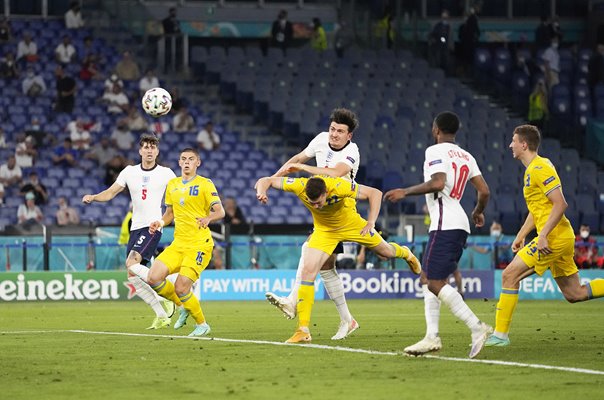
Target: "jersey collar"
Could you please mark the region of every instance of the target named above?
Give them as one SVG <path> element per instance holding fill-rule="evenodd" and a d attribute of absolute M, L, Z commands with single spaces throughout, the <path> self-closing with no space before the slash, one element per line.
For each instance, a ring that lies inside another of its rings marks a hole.
<path fill-rule="evenodd" d="M 182 179 L 182 183 L 185 184 L 186 184 L 192 181 L 196 178 L 197 178 L 198 175 L 195 175 L 195 176 L 188 180 Z"/>
<path fill-rule="evenodd" d="M 148 169 L 144 168 L 141 162 L 140 167 L 143 171 L 151 171 L 158 167 L 158 165 L 156 162 L 155 164 L 152 168 Z"/>
<path fill-rule="evenodd" d="M 342 148 L 338 149 L 333 148 L 328 142 L 328 144 L 329 148 L 333 151 L 338 152 L 344 150 L 351 142 L 352 141 L 348 141 Z"/>

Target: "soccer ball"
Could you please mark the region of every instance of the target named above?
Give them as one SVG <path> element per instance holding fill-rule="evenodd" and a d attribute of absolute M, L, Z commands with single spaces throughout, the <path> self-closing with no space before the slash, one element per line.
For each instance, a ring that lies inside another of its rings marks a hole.
<path fill-rule="evenodd" d="M 158 87 L 147 90 L 142 99 L 142 106 L 145 112 L 149 115 L 155 117 L 159 117 L 165 115 L 170 111 L 172 104 L 172 100 L 170 94 L 165 89 Z"/>

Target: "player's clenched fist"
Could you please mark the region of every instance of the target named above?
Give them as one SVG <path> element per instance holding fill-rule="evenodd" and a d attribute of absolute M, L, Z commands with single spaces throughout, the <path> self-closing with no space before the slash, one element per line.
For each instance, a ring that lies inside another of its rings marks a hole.
<path fill-rule="evenodd" d="M 82 201 L 83 203 L 88 204 L 92 203 L 94 200 L 94 195 L 93 195 L 88 194 L 83 196 Z"/>

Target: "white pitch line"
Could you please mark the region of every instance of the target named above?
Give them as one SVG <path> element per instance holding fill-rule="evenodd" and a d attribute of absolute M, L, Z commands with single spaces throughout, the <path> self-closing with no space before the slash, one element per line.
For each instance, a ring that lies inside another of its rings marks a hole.
<path fill-rule="evenodd" d="M 172 335 L 150 334 L 119 332 L 111 332 L 80 330 L 40 330 L 36 331 L 0 331 L 0 334 L 26 334 L 49 333 L 78 333 L 98 335 L 126 336 L 179 339 L 213 341 L 232 343 L 246 343 L 266 345 L 285 346 L 303 348 L 308 348 L 376 355 L 395 356 L 404 355 L 403 353 L 395 352 L 389 352 L 338 346 L 333 346 L 314 344 L 293 344 L 282 342 L 259 340 L 235 339 L 212 337 L 195 337 Z M 555 370 L 559 371 L 595 375 L 604 375 L 604 371 L 580 368 L 515 362 L 499 360 L 469 359 L 467 358 L 449 357 L 434 355 L 425 355 L 424 358 L 446 361 L 462 362 L 505 366 L 522 367 L 536 369 Z"/>

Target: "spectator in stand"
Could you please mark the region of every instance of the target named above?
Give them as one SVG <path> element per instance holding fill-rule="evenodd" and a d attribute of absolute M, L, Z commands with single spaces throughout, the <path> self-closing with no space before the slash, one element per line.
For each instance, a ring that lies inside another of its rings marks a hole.
<path fill-rule="evenodd" d="M 128 51 L 124 51 L 122 58 L 116 65 L 115 70 L 117 75 L 120 79 L 127 80 L 139 80 L 141 75 L 140 70 L 137 64 L 133 59 L 131 53 Z"/>
<path fill-rule="evenodd" d="M 169 15 L 164 19 L 162 21 L 163 30 L 165 35 L 172 35 L 181 33 L 179 20 L 178 22 L 177 17 L 177 8 L 173 7 L 169 9 Z"/>
<path fill-rule="evenodd" d="M 98 80 L 103 78 L 103 74 L 99 71 L 98 64 L 98 56 L 93 53 L 88 53 L 84 58 L 82 62 L 80 71 L 79 75 L 81 80 L 86 81 L 93 79 Z"/>
<path fill-rule="evenodd" d="M 95 160 L 100 167 L 106 167 L 111 160 L 116 157 L 120 156 L 119 152 L 111 144 L 110 139 L 106 136 L 102 136 L 100 142 L 94 145 L 91 150 L 84 155 L 84 158 L 89 159 Z"/>
<path fill-rule="evenodd" d="M 48 199 L 48 192 L 46 186 L 40 182 L 37 172 L 34 170 L 29 173 L 29 177 L 27 181 L 21 186 L 20 191 L 21 195 L 25 195 L 28 193 L 33 193 L 35 198 L 34 197 L 34 201 L 36 205 L 45 205 Z"/>
<path fill-rule="evenodd" d="M 168 92 L 170 92 L 172 99 L 172 106 L 171 110 L 175 113 L 177 113 L 182 108 L 187 106 L 188 105 L 186 100 L 182 95 L 181 97 L 180 91 L 178 87 L 174 87 Z"/>
<path fill-rule="evenodd" d="M 546 16 L 542 15 L 540 19 L 540 23 L 536 29 L 535 34 L 535 43 L 537 50 L 544 49 L 548 47 L 551 41 L 551 34 L 550 25 Z"/>
<path fill-rule="evenodd" d="M 35 225 L 40 224 L 43 222 L 44 217 L 39 207 L 35 205 L 35 195 L 30 192 L 25 194 L 25 203 L 20 205 L 17 210 L 18 222 L 23 227 L 28 229 Z"/>
<path fill-rule="evenodd" d="M 112 133 L 110 138 L 114 146 L 121 150 L 127 151 L 132 149 L 135 141 L 135 138 L 131 131 L 129 130 L 127 122 L 122 119 L 118 121 L 116 127 Z"/>
<path fill-rule="evenodd" d="M 235 198 L 231 197 L 226 197 L 224 204 L 225 213 L 224 222 L 229 223 L 235 225 L 243 225 L 247 223 L 242 211 L 237 204 Z"/>
<path fill-rule="evenodd" d="M 3 207 L 4 205 L 4 195 L 5 195 L 4 191 L 4 187 L 2 183 L 0 183 L 0 207 Z"/>
<path fill-rule="evenodd" d="M 188 112 L 187 107 L 182 107 L 174 117 L 173 122 L 173 131 L 181 133 L 194 131 L 195 127 L 195 122 L 192 116 Z"/>
<path fill-rule="evenodd" d="M 147 122 L 140 111 L 138 107 L 134 105 L 131 105 L 128 110 L 128 115 L 124 118 L 127 124 L 130 131 L 135 132 L 140 132 L 147 131 L 149 126 Z"/>
<path fill-rule="evenodd" d="M 479 253 L 484 254 L 493 253 L 493 257 L 494 267 L 498 269 L 504 269 L 512 260 L 514 256 L 512 252 L 509 244 L 502 244 L 504 241 L 504 237 L 501 224 L 495 221 L 493 221 L 490 228 L 490 235 L 492 246 L 487 247 L 479 246 L 470 246 L 471 249 Z"/>
<path fill-rule="evenodd" d="M 8 148 L 7 147 L 7 142 L 6 135 L 2 127 L 0 127 L 0 149 Z"/>
<path fill-rule="evenodd" d="M 76 51 L 75 47 L 71 44 L 71 37 L 67 35 L 64 35 L 62 41 L 55 49 L 55 58 L 58 63 L 65 65 L 72 63 L 76 57 Z"/>
<path fill-rule="evenodd" d="M 553 36 L 551 40 L 551 44 L 545 51 L 542 55 L 542 59 L 544 62 L 544 73 L 546 78 L 546 82 L 548 91 L 551 91 L 552 87 L 559 83 L 560 61 L 560 57 L 558 49 L 559 47 L 559 39 L 557 36 Z"/>
<path fill-rule="evenodd" d="M 604 268 L 604 256 L 599 256 L 598 251 L 597 240 L 591 235 L 589 226 L 584 224 L 580 225 L 580 231 L 575 240 L 575 262 L 579 268 Z"/>
<path fill-rule="evenodd" d="M 31 39 L 31 35 L 28 33 L 24 33 L 22 40 L 18 43 L 17 52 L 17 56 L 16 58 L 18 62 L 38 62 L 37 48 L 37 44 Z"/>
<path fill-rule="evenodd" d="M 19 70 L 16 62 L 15 61 L 14 56 L 11 52 L 7 52 L 0 62 L 0 78 L 8 80 L 14 79 L 18 78 L 19 74 Z"/>
<path fill-rule="evenodd" d="M 73 110 L 75 102 L 75 95 L 77 90 L 76 81 L 65 73 L 62 66 L 58 65 L 55 71 L 57 92 L 57 97 L 55 105 L 55 111 L 60 112 L 71 113 Z"/>
<path fill-rule="evenodd" d="M 474 53 L 480 37 L 480 31 L 477 14 L 479 11 L 479 6 L 474 6 L 469 9 L 469 13 L 464 23 L 460 25 L 459 30 L 460 48 L 462 61 L 467 67 L 471 68 L 474 60 Z"/>
<path fill-rule="evenodd" d="M 65 129 L 69 136 L 72 142 L 74 150 L 88 150 L 90 146 L 91 140 L 91 136 L 89 131 L 85 123 L 79 118 L 68 123 Z"/>
<path fill-rule="evenodd" d="M 66 197 L 60 196 L 58 202 L 59 208 L 56 213 L 56 217 L 57 225 L 61 226 L 72 225 L 78 225 L 80 222 L 80 216 L 78 211 L 72 207 L 69 206 Z"/>
<path fill-rule="evenodd" d="M 313 31 L 311 37 L 311 46 L 316 52 L 321 53 L 327 49 L 327 39 L 326 35 L 325 30 L 322 26 L 320 19 L 315 17 L 312 22 Z"/>
<path fill-rule="evenodd" d="M 289 45 L 293 37 L 293 26 L 291 22 L 287 20 L 288 15 L 286 10 L 281 10 L 278 15 L 277 19 L 273 22 L 271 31 L 272 43 L 273 45 L 282 49 L 284 53 Z"/>
<path fill-rule="evenodd" d="M 542 129 L 549 114 L 548 105 L 548 96 L 544 81 L 540 79 L 535 86 L 533 91 L 529 97 L 529 106 L 528 119 L 529 123 Z"/>
<path fill-rule="evenodd" d="M 14 155 L 10 155 L 7 160 L 5 164 L 0 165 L 0 183 L 2 183 L 6 189 L 14 185 L 19 186 L 22 180 L 22 171 L 20 167 L 16 164 L 16 160 Z"/>
<path fill-rule="evenodd" d="M 145 77 L 144 75 L 139 82 L 139 89 L 141 97 L 148 90 L 152 88 L 159 87 L 160 85 L 159 80 L 155 74 L 153 68 L 146 69 Z"/>
<path fill-rule="evenodd" d="M 123 88 L 124 84 L 122 80 L 116 75 L 118 74 L 113 73 L 109 78 L 105 80 L 104 85 L 104 91 L 105 93 L 110 92 L 112 91 L 115 84 L 116 84 Z"/>
<path fill-rule="evenodd" d="M 208 121 L 204 126 L 204 128 L 198 133 L 197 138 L 198 147 L 203 150 L 211 151 L 219 148 L 220 142 L 220 138 L 218 134 L 214 131 L 212 122 Z"/>
<path fill-rule="evenodd" d="M 70 138 L 65 138 L 62 145 L 57 147 L 52 158 L 54 164 L 58 166 L 69 168 L 77 165 L 78 153 L 72 146 L 72 142 Z"/>
<path fill-rule="evenodd" d="M 429 37 L 429 44 L 432 49 L 433 65 L 438 68 L 442 69 L 447 73 L 449 69 L 449 54 L 452 49 L 452 42 L 451 27 L 449 23 L 449 13 L 446 9 L 441 12 L 441 19 L 433 28 Z"/>
<path fill-rule="evenodd" d="M 68 11 L 64 14 L 65 26 L 68 29 L 78 29 L 84 27 L 84 21 L 81 14 L 81 9 L 80 5 L 78 1 L 74 1 L 70 3 L 70 7 Z"/>
<path fill-rule="evenodd" d="M 17 165 L 22 168 L 29 168 L 33 166 L 38 153 L 35 147 L 35 142 L 34 138 L 30 136 L 26 136 L 22 135 L 22 137 L 18 142 L 15 151 L 15 157 Z"/>
<path fill-rule="evenodd" d="M 0 44 L 2 44 L 6 43 L 10 41 L 12 37 L 12 30 L 9 22 L 6 17 L 0 17 Z"/>
<path fill-rule="evenodd" d="M 36 97 L 45 93 L 47 88 L 46 84 L 41 74 L 37 74 L 32 66 L 28 66 L 26 71 L 26 75 L 22 82 L 22 93 L 27 96 L 32 97 Z"/>
<path fill-rule="evenodd" d="M 551 24 L 549 24 L 550 34 L 550 38 L 556 37 L 559 39 L 559 43 L 562 43 L 563 39 L 563 32 L 560 25 L 558 16 L 554 16 L 552 19 Z"/>
<path fill-rule="evenodd" d="M 604 43 L 598 43 L 596 47 L 596 51 L 592 54 L 589 60 L 588 67 L 588 84 L 593 95 L 594 89 L 597 84 L 604 83 Z"/>
<path fill-rule="evenodd" d="M 25 130 L 25 134 L 34 138 L 35 142 L 35 148 L 41 148 L 48 145 L 54 146 L 56 142 L 54 135 L 48 135 L 42 128 L 39 120 L 37 116 L 32 116 L 30 123 Z"/>
<path fill-rule="evenodd" d="M 122 88 L 119 84 L 115 83 L 111 91 L 107 92 L 103 95 L 102 100 L 107 106 L 107 112 L 111 114 L 121 114 L 127 111 L 129 107 L 129 100 Z"/>

